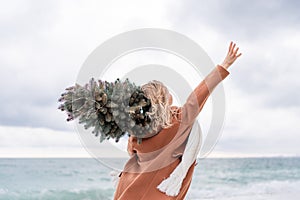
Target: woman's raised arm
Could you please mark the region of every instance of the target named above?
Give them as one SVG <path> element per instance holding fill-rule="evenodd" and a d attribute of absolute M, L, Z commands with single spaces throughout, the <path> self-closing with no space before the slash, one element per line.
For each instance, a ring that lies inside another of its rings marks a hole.
<path fill-rule="evenodd" d="M 231 41 L 227 55 L 222 64 L 223 65 L 217 65 L 194 90 L 189 96 L 186 102 L 180 109 L 179 119 L 180 119 L 182 123 L 188 124 L 193 123 L 196 118 L 201 111 L 205 103 L 212 92 L 216 86 L 230 74 L 228 70 L 227 70 L 241 54 L 236 55 L 239 48 L 235 49 L 235 43 L 234 45 Z"/>

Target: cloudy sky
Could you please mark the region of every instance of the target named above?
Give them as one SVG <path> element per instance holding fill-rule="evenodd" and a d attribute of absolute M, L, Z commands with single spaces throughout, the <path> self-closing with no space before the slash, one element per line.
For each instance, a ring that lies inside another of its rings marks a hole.
<path fill-rule="evenodd" d="M 65 122 L 66 115 L 57 109 L 58 105 L 57 99 L 66 87 L 73 85 L 81 66 L 89 54 L 100 44 L 110 38 L 125 31 L 141 28 L 160 28 L 173 30 L 189 37 L 202 47 L 216 64 L 220 64 L 224 59 L 230 40 L 237 43 L 243 55 L 229 70 L 230 74 L 223 83 L 226 96 L 226 119 L 221 138 L 211 156 L 271 156 L 278 155 L 289 156 L 300 155 L 300 96 L 299 92 L 300 86 L 300 26 L 299 1 L 287 1 L 279 0 L 261 1 L 257 0 L 249 2 L 228 0 L 210 1 L 189 0 L 181 1 L 162 0 L 144 1 L 45 1 L 14 0 L 3 1 L 0 10 L 0 84 L 1 89 L 0 108 L 0 157 L 87 157 L 92 156 L 83 148 L 73 123 Z M 203 128 L 207 127 L 205 116 L 209 116 L 209 101 L 203 112 Z"/>

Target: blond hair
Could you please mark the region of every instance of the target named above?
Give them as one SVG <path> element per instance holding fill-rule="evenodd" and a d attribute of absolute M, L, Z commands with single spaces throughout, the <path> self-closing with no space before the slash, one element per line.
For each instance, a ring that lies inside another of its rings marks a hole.
<path fill-rule="evenodd" d="M 168 88 L 161 82 L 156 80 L 153 80 L 141 86 L 141 89 L 144 93 L 146 97 L 150 99 L 151 103 L 151 108 L 149 112 L 147 112 L 148 115 L 154 124 L 154 127 L 157 127 L 157 130 L 159 127 L 164 128 L 170 128 L 172 125 L 172 116 L 174 112 L 174 111 L 169 103 L 169 99 L 171 95 L 169 92 Z"/>

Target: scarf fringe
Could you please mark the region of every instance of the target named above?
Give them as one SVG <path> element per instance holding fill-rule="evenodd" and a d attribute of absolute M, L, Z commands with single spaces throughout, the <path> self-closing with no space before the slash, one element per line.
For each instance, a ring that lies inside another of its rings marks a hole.
<path fill-rule="evenodd" d="M 122 171 L 114 170 L 110 172 L 111 180 L 112 182 L 114 187 L 116 188 L 118 184 L 120 177 L 119 176 L 121 172 Z"/>
<path fill-rule="evenodd" d="M 194 162 L 197 158 L 198 153 L 199 153 L 202 142 L 202 134 L 201 129 L 199 124 L 195 120 L 193 127 L 189 136 L 188 141 L 183 154 L 182 159 L 180 163 L 174 170 L 168 178 L 163 180 L 157 187 L 157 189 L 166 194 L 169 196 L 176 196 L 179 194 L 183 181 L 187 174 L 189 169 Z"/>

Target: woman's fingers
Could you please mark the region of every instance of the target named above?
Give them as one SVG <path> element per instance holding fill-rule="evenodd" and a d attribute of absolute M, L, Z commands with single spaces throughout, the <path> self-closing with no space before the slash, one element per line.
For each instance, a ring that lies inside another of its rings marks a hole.
<path fill-rule="evenodd" d="M 232 52 L 233 47 L 234 43 L 231 41 L 230 49 L 229 50 L 229 54 L 233 53 Z"/>
<path fill-rule="evenodd" d="M 236 51 L 235 49 L 236 43 L 234 43 L 231 41 L 229 48 L 228 55 L 230 55 L 231 56 L 236 54 L 238 49 L 238 47 Z"/>
<path fill-rule="evenodd" d="M 236 43 L 233 43 L 233 45 L 231 49 L 231 54 L 232 56 L 236 56 L 237 52 L 238 54 L 239 47 L 238 47 L 235 49 L 234 49 L 236 45 Z M 240 55 L 241 54 L 237 55 L 240 56 Z"/>
<path fill-rule="evenodd" d="M 228 53 L 229 54 L 231 50 L 233 42 L 231 40 L 229 48 Z"/>
<path fill-rule="evenodd" d="M 239 48 L 239 47 L 234 51 L 234 55 L 236 55 Z"/>
<path fill-rule="evenodd" d="M 236 42 L 235 44 L 233 41 L 231 41 L 229 47 L 227 55 L 222 65 L 226 67 L 227 68 L 233 64 L 237 58 L 241 56 L 242 54 L 243 53 L 238 53 L 239 47 L 236 46 Z"/>
<path fill-rule="evenodd" d="M 235 42 L 232 47 L 232 49 L 231 53 L 235 52 L 234 51 L 234 49 L 236 45 Z"/>

